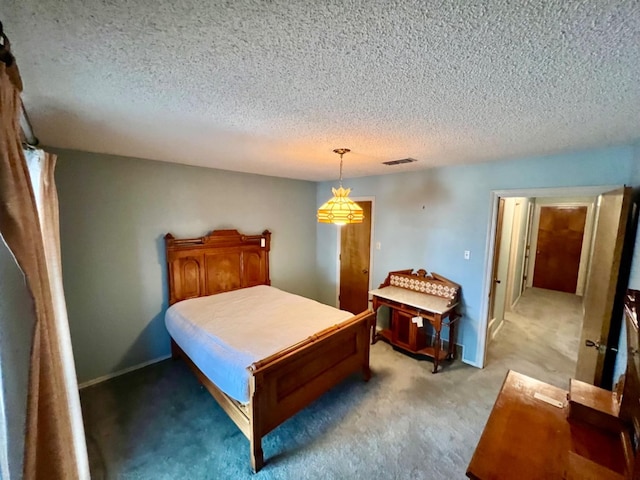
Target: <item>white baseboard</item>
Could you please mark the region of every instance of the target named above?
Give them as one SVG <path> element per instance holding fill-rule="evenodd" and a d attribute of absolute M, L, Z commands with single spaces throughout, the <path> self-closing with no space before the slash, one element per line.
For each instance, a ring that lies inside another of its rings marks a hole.
<path fill-rule="evenodd" d="M 488 342 L 486 343 L 490 343 L 493 339 L 495 335 L 494 334 L 494 326 L 497 320 L 495 317 L 489 320 L 487 329 L 488 335 Z"/>
<path fill-rule="evenodd" d="M 500 323 L 493 333 L 492 332 L 491 339 L 493 340 L 496 338 L 499 332 L 502 328 L 503 327 L 505 322 L 503 318 L 503 321 L 501 322 Z"/>
<path fill-rule="evenodd" d="M 510 311 L 514 311 L 515 308 L 519 302 L 522 296 L 522 294 L 521 293 L 515 301 L 514 301 L 510 307 Z"/>
<path fill-rule="evenodd" d="M 494 330 L 493 327 L 497 320 L 498 319 L 494 318 L 489 321 L 488 327 L 488 331 L 491 332 L 489 338 L 489 342 L 493 341 L 496 337 L 498 333 L 502 328 L 504 325 L 504 319 L 502 320 Z"/>
<path fill-rule="evenodd" d="M 80 390 L 85 388 L 105 381 L 131 372 L 145 367 L 158 362 L 171 358 L 171 353 L 163 356 L 129 367 L 125 369 L 102 376 L 79 384 L 79 388 Z"/>

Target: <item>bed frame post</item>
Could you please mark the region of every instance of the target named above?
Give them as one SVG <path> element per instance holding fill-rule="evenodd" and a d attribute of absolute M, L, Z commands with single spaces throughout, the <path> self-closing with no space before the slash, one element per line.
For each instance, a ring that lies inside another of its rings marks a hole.
<path fill-rule="evenodd" d="M 367 326 L 369 335 L 364 339 L 363 344 L 363 348 L 365 352 L 362 365 L 362 372 L 364 381 L 367 382 L 369 381 L 372 375 L 370 365 L 370 352 L 371 344 L 373 344 L 373 340 L 375 333 L 375 328 L 377 321 L 377 317 L 376 313 L 369 310 L 369 313 L 372 313 L 367 322 Z"/>
<path fill-rule="evenodd" d="M 257 384 L 258 380 L 254 374 L 250 381 L 250 439 L 250 454 L 251 468 L 255 474 L 264 466 L 264 457 L 262 447 L 262 424 L 260 402 L 259 389 Z"/>
<path fill-rule="evenodd" d="M 174 361 L 175 360 L 179 359 L 181 356 L 181 350 L 172 338 L 171 339 L 171 344 L 170 342 L 171 350 L 171 357 Z"/>

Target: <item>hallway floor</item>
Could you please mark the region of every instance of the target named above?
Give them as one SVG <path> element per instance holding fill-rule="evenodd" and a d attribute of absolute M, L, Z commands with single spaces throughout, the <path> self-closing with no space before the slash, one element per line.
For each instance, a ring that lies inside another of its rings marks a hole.
<path fill-rule="evenodd" d="M 513 311 L 506 312 L 504 324 L 494 340 L 489 346 L 487 363 L 498 362 L 509 368 L 516 364 L 518 371 L 563 388 L 568 388 L 569 378 L 573 377 L 575 373 L 582 322 L 582 297 L 567 293 L 537 288 L 528 288 L 523 294 Z"/>

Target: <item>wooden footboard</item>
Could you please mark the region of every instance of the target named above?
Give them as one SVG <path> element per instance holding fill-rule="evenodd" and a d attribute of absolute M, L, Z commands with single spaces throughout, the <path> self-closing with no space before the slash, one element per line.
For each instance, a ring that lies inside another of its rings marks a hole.
<path fill-rule="evenodd" d="M 256 472 L 264 465 L 264 459 L 261 441 L 262 437 L 353 373 L 361 371 L 366 382 L 371 377 L 369 362 L 371 331 L 376 322 L 373 311 L 365 311 L 338 325 L 327 329 L 295 345 L 250 366 L 250 401 L 247 406 L 243 406 L 220 391 L 176 345 L 176 352 L 183 355 L 202 383 L 250 441 L 251 468 Z"/>
<path fill-rule="evenodd" d="M 251 463 L 254 471 L 258 471 L 263 465 L 263 455 L 261 445 L 262 437 L 351 374 L 361 370 L 366 382 L 370 377 L 369 361 L 371 330 L 374 320 L 374 312 L 366 311 L 339 325 L 325 330 L 301 343 L 251 366 L 252 373 L 250 390 L 251 428 L 252 432 L 251 445 Z"/>

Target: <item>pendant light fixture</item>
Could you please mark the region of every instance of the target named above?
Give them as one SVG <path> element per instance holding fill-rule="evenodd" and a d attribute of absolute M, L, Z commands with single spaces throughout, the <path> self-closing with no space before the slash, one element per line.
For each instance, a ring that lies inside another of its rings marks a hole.
<path fill-rule="evenodd" d="M 343 154 L 350 152 L 350 149 L 344 148 L 337 148 L 332 151 L 340 155 L 340 170 L 339 189 L 332 188 L 333 197 L 325 203 L 318 209 L 317 218 L 319 223 L 332 223 L 338 225 L 342 225 L 354 223 L 362 223 L 364 218 L 363 209 L 356 203 L 349 198 L 350 189 L 344 189 L 342 185 Z"/>

